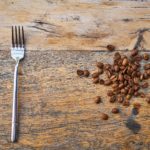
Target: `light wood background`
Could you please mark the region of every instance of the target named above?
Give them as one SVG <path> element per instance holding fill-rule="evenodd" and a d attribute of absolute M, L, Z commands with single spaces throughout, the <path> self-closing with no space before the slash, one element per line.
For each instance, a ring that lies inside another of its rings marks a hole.
<path fill-rule="evenodd" d="M 29 0 L 0 0 L 0 150 L 58 150 L 150 150 L 150 105 L 147 104 L 144 99 L 134 98 L 130 107 L 126 108 L 118 104 L 110 104 L 106 95 L 108 88 L 100 85 L 93 85 L 90 79 L 77 77 L 76 70 L 80 68 L 82 69 L 87 68 L 91 70 L 95 69 L 94 65 L 96 61 L 111 62 L 111 57 L 114 53 L 108 53 L 105 48 L 107 44 L 114 44 L 121 53 L 128 54 L 126 49 L 130 50 L 135 47 L 138 47 L 142 54 L 145 51 L 150 52 L 150 0 L 134 1 L 120 0 L 116 1 L 88 0 L 37 0 L 33 1 Z M 10 56 L 11 36 L 11 25 L 23 25 L 25 28 L 25 32 L 27 44 L 26 57 L 21 63 L 19 70 L 19 142 L 14 144 L 10 142 L 11 124 L 12 91 L 13 87 L 13 74 L 15 62 Z M 140 102 L 142 106 L 138 115 L 133 115 L 133 108 L 132 104 L 137 101 Z M 103 104 L 97 105 L 93 102 L 93 98 L 98 95 L 102 96 Z M 106 121 L 101 121 L 100 116 L 101 112 L 109 113 L 110 118 Z M 121 113 L 116 115 L 111 114 L 111 109 L 117 105 L 121 110 Z M 147 90 L 148 96 L 150 90 Z"/>

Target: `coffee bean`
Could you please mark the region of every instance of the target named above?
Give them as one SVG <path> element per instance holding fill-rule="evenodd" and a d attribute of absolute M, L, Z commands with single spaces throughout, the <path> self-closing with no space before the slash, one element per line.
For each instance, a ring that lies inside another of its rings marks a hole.
<path fill-rule="evenodd" d="M 108 46 L 107 44 L 107 49 L 110 51 L 114 51 L 115 50 L 115 46 L 109 44 Z"/>
<path fill-rule="evenodd" d="M 149 85 L 148 82 L 146 82 L 142 84 L 141 87 L 144 88 L 148 88 Z"/>
<path fill-rule="evenodd" d="M 96 65 L 97 67 L 103 69 L 104 64 L 101 62 L 97 62 Z"/>
<path fill-rule="evenodd" d="M 88 70 L 84 70 L 84 76 L 87 77 L 91 74 L 90 73 Z"/>
<path fill-rule="evenodd" d="M 117 99 L 118 102 L 121 103 L 122 103 L 124 99 L 123 100 L 123 96 L 118 96 Z"/>
<path fill-rule="evenodd" d="M 96 72 L 92 73 L 92 78 L 98 78 L 100 74 L 99 72 Z"/>
<path fill-rule="evenodd" d="M 127 100 L 130 100 L 132 96 L 128 94 L 126 97 Z"/>
<path fill-rule="evenodd" d="M 136 77 L 134 77 L 133 82 L 134 80 L 134 84 L 138 84 L 139 83 L 139 79 Z"/>
<path fill-rule="evenodd" d="M 143 59 L 145 60 L 149 60 L 149 54 L 145 53 L 144 55 L 143 53 Z"/>
<path fill-rule="evenodd" d="M 150 103 L 150 97 L 147 97 L 146 100 L 149 105 Z"/>
<path fill-rule="evenodd" d="M 101 115 L 101 119 L 104 120 L 108 120 L 109 116 L 107 114 L 103 113 Z"/>
<path fill-rule="evenodd" d="M 141 105 L 141 104 L 137 102 L 133 104 L 133 107 L 136 109 L 140 109 Z"/>
<path fill-rule="evenodd" d="M 123 106 L 129 106 L 130 104 L 130 102 L 126 100 L 123 102 Z"/>
<path fill-rule="evenodd" d="M 150 63 L 144 65 L 144 69 L 146 70 L 150 69 Z"/>
<path fill-rule="evenodd" d="M 128 59 L 126 58 L 124 58 L 122 64 L 123 66 L 127 66 L 128 64 Z"/>
<path fill-rule="evenodd" d="M 107 93 L 107 95 L 111 97 L 112 96 L 114 95 L 113 91 L 111 90 L 110 89 Z"/>
<path fill-rule="evenodd" d="M 108 85 L 107 86 L 113 83 L 112 82 L 111 80 L 105 80 L 104 83 L 104 85 Z"/>
<path fill-rule="evenodd" d="M 99 83 L 99 78 L 93 78 L 93 83 L 95 84 Z"/>
<path fill-rule="evenodd" d="M 145 93 L 141 92 L 139 92 L 139 94 L 141 98 L 145 98 L 146 97 Z"/>
<path fill-rule="evenodd" d="M 102 79 L 100 79 L 99 82 L 102 86 L 104 84 L 104 80 Z"/>
<path fill-rule="evenodd" d="M 136 56 L 138 54 L 138 50 L 137 49 L 133 49 L 131 52 L 131 56 Z"/>
<path fill-rule="evenodd" d="M 111 112 L 115 114 L 119 113 L 119 109 L 117 108 L 113 108 Z"/>
<path fill-rule="evenodd" d="M 84 75 L 84 71 L 83 70 L 79 70 L 78 68 L 77 73 L 78 76 L 83 76 Z"/>
<path fill-rule="evenodd" d="M 98 96 L 96 97 L 95 98 L 95 103 L 97 104 L 101 103 L 101 98 L 102 97 Z"/>
<path fill-rule="evenodd" d="M 114 60 L 117 60 L 121 59 L 121 56 L 119 52 L 116 52 L 114 55 Z"/>
<path fill-rule="evenodd" d="M 99 74 L 102 74 L 103 73 L 103 69 L 99 68 L 98 71 Z"/>
<path fill-rule="evenodd" d="M 116 96 L 112 96 L 111 98 L 110 96 L 109 102 L 114 103 L 116 100 Z"/>
<path fill-rule="evenodd" d="M 118 80 L 123 81 L 124 81 L 124 76 L 120 73 L 118 77 Z"/>
<path fill-rule="evenodd" d="M 115 72 L 119 72 L 119 67 L 120 66 L 116 65 L 114 67 Z"/>

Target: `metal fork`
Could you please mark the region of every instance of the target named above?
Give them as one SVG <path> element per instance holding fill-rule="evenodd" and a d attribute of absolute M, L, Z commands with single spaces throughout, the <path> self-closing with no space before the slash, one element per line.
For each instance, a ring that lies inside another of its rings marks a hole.
<path fill-rule="evenodd" d="M 11 137 L 11 141 L 13 142 L 17 141 L 17 137 L 18 121 L 18 95 L 17 97 L 18 93 L 18 68 L 20 60 L 24 58 L 25 44 L 24 34 L 24 30 L 23 27 L 17 26 L 19 27 L 15 26 L 16 27 L 12 26 L 12 41 L 11 52 L 11 56 L 14 60 L 15 58 L 16 63 L 14 73 L 14 81 L 13 98 L 12 115 L 12 122 Z"/>

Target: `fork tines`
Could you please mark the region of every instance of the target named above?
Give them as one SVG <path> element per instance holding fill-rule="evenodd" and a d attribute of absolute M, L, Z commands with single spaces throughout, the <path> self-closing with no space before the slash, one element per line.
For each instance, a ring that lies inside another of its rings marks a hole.
<path fill-rule="evenodd" d="M 21 26 L 12 26 L 12 47 L 24 47 L 25 43 L 24 35 L 24 31 L 23 26 L 19 27 Z"/>

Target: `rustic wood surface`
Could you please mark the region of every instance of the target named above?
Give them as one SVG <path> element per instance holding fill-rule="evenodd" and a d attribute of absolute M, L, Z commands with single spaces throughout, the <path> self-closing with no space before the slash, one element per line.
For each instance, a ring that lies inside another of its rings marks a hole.
<path fill-rule="evenodd" d="M 59 0 L 55 1 L 49 0 L 38 0 L 34 1 L 26 0 L 0 0 L 0 30 L 1 34 L 0 47 L 0 150 L 67 150 L 150 150 L 150 105 L 147 104 L 144 99 L 139 98 L 133 99 L 130 107 L 126 108 L 116 103 L 110 104 L 106 95 L 106 91 L 110 88 L 99 85 L 93 85 L 90 78 L 79 78 L 76 74 L 76 70 L 80 68 L 87 68 L 92 71 L 95 70 L 95 61 L 111 62 L 111 56 L 115 53 L 108 53 L 105 48 L 107 44 L 114 44 L 121 53 L 128 54 L 127 49 L 138 47 L 143 54 L 144 50 L 150 53 L 150 1 L 124 1 L 76 0 Z M 21 63 L 19 70 L 19 139 L 18 143 L 11 143 L 10 141 L 13 79 L 13 74 L 15 62 L 11 57 L 9 48 L 11 43 L 11 25 L 25 25 L 27 44 L 26 57 Z M 132 103 L 139 101 L 142 106 L 138 115 L 134 115 Z M 94 103 L 93 98 L 98 95 L 102 95 L 103 104 L 98 105 Z M 103 122 L 100 118 L 101 112 L 109 113 L 110 119 Z M 121 113 L 116 115 L 111 114 L 111 108 L 116 106 L 120 107 Z M 146 92 L 150 96 L 150 88 Z"/>

